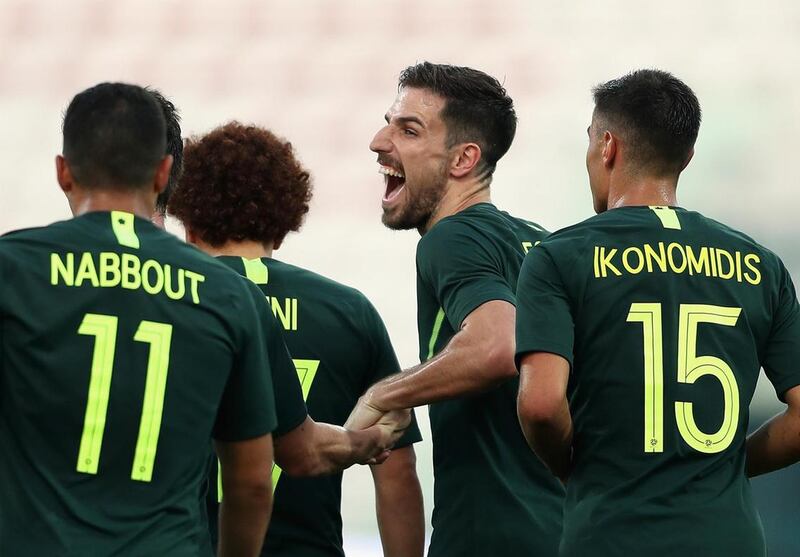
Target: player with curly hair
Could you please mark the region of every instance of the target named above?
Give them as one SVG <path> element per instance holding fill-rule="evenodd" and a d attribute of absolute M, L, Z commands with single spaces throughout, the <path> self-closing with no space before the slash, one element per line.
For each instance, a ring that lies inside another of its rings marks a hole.
<path fill-rule="evenodd" d="M 343 464 L 332 460 L 323 470 L 323 453 L 352 432 L 313 420 L 343 425 L 363 391 L 374 382 L 399 370 L 399 364 L 380 316 L 362 293 L 305 269 L 272 258 L 288 233 L 299 229 L 308 210 L 313 188 L 310 173 L 297 161 L 291 144 L 264 129 L 232 122 L 186 144 L 184 176 L 169 202 L 168 211 L 184 223 L 187 240 L 258 284 L 285 332 L 285 340 L 295 363 L 311 418 L 287 428 L 282 423 L 274 434 L 277 466 L 273 469 L 275 508 L 263 551 L 270 556 L 343 556 L 340 507 Z M 421 439 L 414 422 L 382 465 L 371 467 L 376 487 L 378 520 L 386 556 L 419 557 L 423 552 L 424 526 L 421 489 L 416 475 L 413 443 Z M 290 477 L 328 472 L 328 476 L 313 478 Z"/>

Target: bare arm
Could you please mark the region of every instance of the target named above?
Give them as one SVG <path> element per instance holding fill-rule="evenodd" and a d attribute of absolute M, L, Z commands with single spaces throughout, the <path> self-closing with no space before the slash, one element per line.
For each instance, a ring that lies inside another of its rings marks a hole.
<path fill-rule="evenodd" d="M 514 361 L 515 307 L 506 301 L 494 300 L 482 304 L 465 318 L 460 329 L 442 351 L 428 361 L 386 378 L 372 386 L 363 396 L 348 420 L 346 427 L 362 428 L 371 425 L 386 411 L 415 407 L 461 396 L 483 392 L 515 376 L 516 372 Z"/>
<path fill-rule="evenodd" d="M 746 466 L 748 478 L 777 470 L 798 462 L 800 458 L 800 385 L 786 391 L 785 399 L 788 405 L 786 411 L 774 417 L 749 436 L 746 443 L 746 451 L 747 455 Z"/>
<path fill-rule="evenodd" d="M 221 503 L 219 514 L 219 533 L 218 556 L 223 557 L 259 556 L 267 529 L 272 506 L 271 470 L 273 454 L 271 435 L 265 435 L 257 438 L 239 442 L 215 442 L 216 451 L 219 458 L 223 490 L 225 496 Z"/>
<path fill-rule="evenodd" d="M 365 464 L 381 456 L 396 443 L 410 422 L 410 413 L 406 411 L 388 413 L 375 425 L 364 430 L 354 431 L 330 424 L 316 422 L 310 417 L 293 430 L 275 439 L 275 456 L 277 464 L 288 474 L 294 476 L 314 476 L 339 472 L 357 463 Z"/>
<path fill-rule="evenodd" d="M 551 353 L 541 352 L 531 352 L 522 357 L 520 368 L 520 385 L 517 403 L 519 421 L 527 442 L 536 454 L 557 477 L 565 482 L 571 469 L 572 423 L 566 392 L 569 376 L 569 363 L 562 357 Z"/>
<path fill-rule="evenodd" d="M 376 491 L 376 511 L 383 549 L 385 557 L 423 557 L 425 530 L 421 487 L 416 472 L 416 458 L 413 446 L 408 446 L 393 451 L 389 458 L 382 465 L 371 467 Z"/>

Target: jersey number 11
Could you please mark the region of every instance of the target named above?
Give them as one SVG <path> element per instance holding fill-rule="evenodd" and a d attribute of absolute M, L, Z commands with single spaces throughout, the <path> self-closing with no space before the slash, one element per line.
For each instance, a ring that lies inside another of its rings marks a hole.
<path fill-rule="evenodd" d="M 109 315 L 86 313 L 78 329 L 79 335 L 95 336 L 86 410 L 77 463 L 77 472 L 97 474 L 109 399 L 117 335 L 118 317 Z M 144 398 L 137 443 L 130 479 L 146 482 L 151 482 L 161 424 L 169 362 L 173 325 L 143 320 L 139 325 L 134 336 L 135 341 L 150 344 L 150 349 L 147 367 Z"/>

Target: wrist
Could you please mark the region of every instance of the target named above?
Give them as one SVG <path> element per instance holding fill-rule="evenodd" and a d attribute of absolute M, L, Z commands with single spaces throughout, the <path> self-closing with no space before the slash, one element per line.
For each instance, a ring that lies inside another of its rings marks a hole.
<path fill-rule="evenodd" d="M 364 394 L 363 396 L 365 404 L 375 411 L 383 413 L 390 411 L 390 402 L 388 398 L 386 390 L 383 384 L 379 382 L 370 387 Z"/>

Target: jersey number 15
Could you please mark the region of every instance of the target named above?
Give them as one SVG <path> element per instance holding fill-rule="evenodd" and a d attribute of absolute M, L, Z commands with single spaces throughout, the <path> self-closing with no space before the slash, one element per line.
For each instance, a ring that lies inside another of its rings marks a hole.
<path fill-rule="evenodd" d="M 737 380 L 729 364 L 717 357 L 697 355 L 697 344 L 698 324 L 703 323 L 732 327 L 736 324 L 742 308 L 697 304 L 680 304 L 679 309 L 679 322 L 677 354 L 677 382 L 693 384 L 702 376 L 711 375 L 719 381 L 724 397 L 724 407 L 722 423 L 718 430 L 712 433 L 703 432 L 697 425 L 693 413 L 693 402 L 675 401 L 675 415 L 680 435 L 689 446 L 698 451 L 710 454 L 722 452 L 731 444 L 737 431 L 740 404 Z M 664 382 L 662 320 L 662 303 L 632 303 L 626 321 L 642 323 L 644 340 L 644 452 L 649 453 L 661 453 L 664 448 L 663 424 L 664 410 L 663 386 Z"/>

